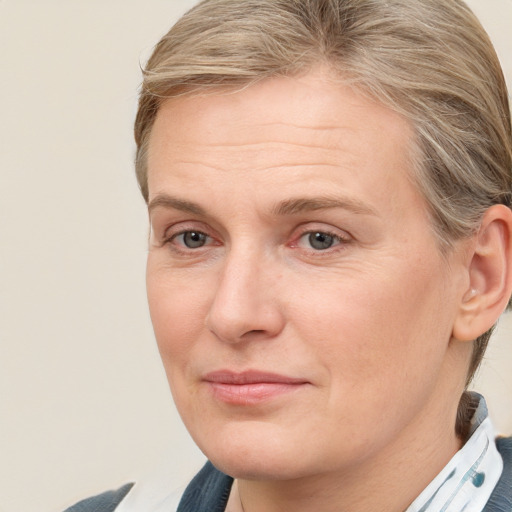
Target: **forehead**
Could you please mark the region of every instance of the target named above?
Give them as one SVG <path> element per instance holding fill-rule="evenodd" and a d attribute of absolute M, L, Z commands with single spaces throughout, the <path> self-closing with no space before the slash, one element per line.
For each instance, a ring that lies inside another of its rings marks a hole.
<path fill-rule="evenodd" d="M 189 145 L 195 148 L 218 145 L 219 152 L 231 145 L 252 145 L 256 151 L 256 144 L 273 139 L 276 143 L 285 142 L 293 136 L 298 142 L 309 141 L 313 147 L 317 141 L 328 147 L 359 147 L 376 142 L 371 135 L 386 134 L 380 141 L 399 147 L 401 153 L 407 155 L 414 131 L 404 118 L 376 101 L 362 95 L 359 91 L 349 87 L 327 69 L 319 68 L 303 76 L 267 79 L 239 90 L 217 88 L 212 90 L 195 92 L 184 96 L 165 100 L 159 109 L 150 138 L 150 157 L 171 139 L 176 146 L 183 150 Z"/>
<path fill-rule="evenodd" d="M 403 193 L 408 207 L 417 207 L 421 200 L 415 190 L 411 190 L 410 172 L 413 131 L 408 122 L 398 114 L 334 79 L 322 69 L 300 77 L 267 79 L 238 91 L 220 90 L 206 94 L 197 94 L 165 100 L 158 113 L 151 135 L 148 154 L 148 179 L 150 200 L 156 195 L 183 187 L 187 200 L 201 195 L 199 188 L 190 189 L 190 183 L 201 184 L 211 192 L 210 200 L 221 189 L 235 196 L 265 197 L 272 200 L 278 190 L 281 195 L 302 196 L 308 193 L 325 195 L 330 189 L 358 200 L 365 199 L 376 203 L 369 207 L 380 209 L 386 201 L 390 207 L 404 209 L 406 205 L 394 200 Z"/>

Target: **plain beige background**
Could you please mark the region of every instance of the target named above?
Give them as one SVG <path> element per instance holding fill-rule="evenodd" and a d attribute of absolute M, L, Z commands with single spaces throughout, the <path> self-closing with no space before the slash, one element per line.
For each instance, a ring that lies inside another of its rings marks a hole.
<path fill-rule="evenodd" d="M 140 76 L 139 63 L 145 61 L 154 43 L 194 1 L 188 0 L 0 0 L 0 113 L 0 512 L 58 512 L 78 499 L 139 477 L 163 461 L 171 487 L 188 480 L 202 460 L 174 411 L 154 342 L 145 299 L 144 274 L 147 216 L 133 176 L 132 125 Z M 505 316 L 476 386 L 487 395 L 499 430 L 512 433 L 512 319 Z M 470 1 L 494 40 L 509 79 L 512 84 L 512 0 L 474 0 Z"/>

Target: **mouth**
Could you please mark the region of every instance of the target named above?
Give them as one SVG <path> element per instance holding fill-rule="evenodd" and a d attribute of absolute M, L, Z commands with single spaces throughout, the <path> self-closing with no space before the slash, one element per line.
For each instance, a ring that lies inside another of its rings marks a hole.
<path fill-rule="evenodd" d="M 222 370 L 206 374 L 203 379 L 215 399 L 230 405 L 243 405 L 245 406 L 254 405 L 272 400 L 284 395 L 298 390 L 309 384 L 307 380 L 300 378 L 295 378 L 283 375 L 265 372 L 261 372 L 252 370 L 239 373 L 226 370 Z"/>

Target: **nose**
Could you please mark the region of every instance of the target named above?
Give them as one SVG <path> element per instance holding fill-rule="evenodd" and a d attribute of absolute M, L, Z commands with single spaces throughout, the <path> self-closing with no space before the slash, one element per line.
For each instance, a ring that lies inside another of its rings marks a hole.
<path fill-rule="evenodd" d="M 218 339 L 230 343 L 236 343 L 253 339 L 269 339 L 277 336 L 282 330 L 284 326 L 284 316 L 277 291 L 279 278 L 278 273 L 270 262 L 265 263 L 264 258 L 255 254 L 238 254 L 232 253 L 225 261 L 217 283 L 217 288 L 206 319 L 206 326 Z"/>

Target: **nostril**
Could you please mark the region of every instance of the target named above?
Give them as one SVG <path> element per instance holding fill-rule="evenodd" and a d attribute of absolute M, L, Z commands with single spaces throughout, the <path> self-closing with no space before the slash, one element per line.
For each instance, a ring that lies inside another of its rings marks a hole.
<path fill-rule="evenodd" d="M 266 331 L 262 329 L 258 329 L 260 330 L 251 330 L 245 333 L 241 336 L 242 339 L 256 336 L 265 334 Z"/>

